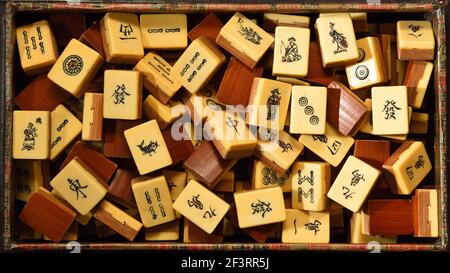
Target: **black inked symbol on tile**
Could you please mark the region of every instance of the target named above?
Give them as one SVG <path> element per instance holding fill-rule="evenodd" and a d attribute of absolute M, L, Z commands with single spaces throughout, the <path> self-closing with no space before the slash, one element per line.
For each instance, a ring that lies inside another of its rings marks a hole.
<path fill-rule="evenodd" d="M 137 39 L 136 37 L 132 37 L 133 30 L 131 24 L 125 25 L 127 24 L 121 24 L 119 30 L 121 34 L 122 32 L 123 37 L 118 37 L 122 40 Z"/>
<path fill-rule="evenodd" d="M 125 100 L 126 96 L 130 96 L 130 95 L 127 91 L 126 93 L 126 88 L 125 84 L 121 84 L 123 85 L 116 85 L 116 87 L 112 96 L 110 97 L 114 97 L 114 99 L 113 103 L 116 104 L 125 104 Z"/>
<path fill-rule="evenodd" d="M 315 115 L 311 116 L 309 120 L 312 125 L 317 125 L 319 122 L 319 117 Z"/>
<path fill-rule="evenodd" d="M 252 202 L 251 204 L 252 214 L 261 214 L 262 218 L 264 218 L 265 214 L 273 210 L 272 209 L 270 206 L 271 205 L 270 202 L 265 202 L 258 199 L 257 202 Z"/>
<path fill-rule="evenodd" d="M 282 176 L 278 177 L 276 172 L 273 170 L 267 167 L 264 167 L 261 172 L 262 172 L 263 177 L 262 178 L 262 182 L 264 185 L 268 185 L 270 184 L 275 185 L 284 186 L 291 173 L 291 170 L 289 170 L 285 173 Z"/>
<path fill-rule="evenodd" d="M 383 110 L 380 112 L 384 112 L 385 114 L 384 119 L 387 120 L 392 119 L 396 119 L 396 112 L 397 110 L 401 110 L 401 108 L 396 106 L 396 102 L 393 100 L 386 100 Z"/>
<path fill-rule="evenodd" d="M 365 49 L 359 48 L 358 47 L 358 52 L 359 56 L 357 60 L 357 62 L 362 62 L 365 58 L 366 54 L 364 50 Z"/>
<path fill-rule="evenodd" d="M 22 145 L 22 149 L 20 150 L 28 150 L 26 151 L 34 150 L 35 148 L 35 139 L 38 135 L 37 134 L 37 130 L 34 125 L 33 123 L 29 122 L 27 128 L 23 131 L 24 137 L 24 139 Z"/>
<path fill-rule="evenodd" d="M 344 199 L 353 198 L 353 194 L 355 194 L 355 192 L 351 192 L 350 189 L 344 186 L 342 188 L 344 197 L 346 198 Z"/>
<path fill-rule="evenodd" d="M 262 38 L 252 27 L 243 26 L 243 22 L 244 22 L 242 18 L 238 18 L 238 23 L 240 27 L 240 30 L 237 32 L 247 40 L 254 44 L 259 45 Z"/>
<path fill-rule="evenodd" d="M 73 179 L 68 178 L 67 180 L 69 184 L 69 188 L 70 190 L 75 192 L 77 200 L 78 200 L 80 193 L 82 196 L 82 198 L 86 198 L 87 197 L 85 193 L 82 190 L 87 188 L 88 186 L 89 185 L 81 186 L 81 185 L 78 179 L 73 180 Z"/>
<path fill-rule="evenodd" d="M 138 145 L 137 146 L 141 151 L 143 155 L 149 154 L 148 155 L 152 156 L 152 153 L 156 154 L 156 149 L 160 146 L 157 141 L 150 141 L 148 145 L 144 145 L 144 140 L 142 140 L 142 142 Z"/>
<path fill-rule="evenodd" d="M 217 211 L 214 208 L 213 210 L 211 206 L 210 205 L 210 210 L 205 212 L 203 215 L 203 218 L 207 219 L 214 218 L 212 217 L 217 216 L 215 212 Z"/>
<path fill-rule="evenodd" d="M 201 201 L 199 199 L 199 194 L 195 196 L 192 196 L 191 200 L 188 200 L 187 202 L 189 206 L 190 207 L 194 207 L 200 210 L 203 210 L 203 205 Z"/>
<path fill-rule="evenodd" d="M 305 107 L 304 110 L 305 114 L 308 115 L 312 115 L 309 119 L 310 124 L 313 125 L 317 125 L 319 122 L 320 121 L 318 116 L 314 115 L 314 107 L 313 107 L 307 104 L 309 104 L 308 98 L 304 97 L 300 97 L 298 101 L 299 105 L 303 107 Z"/>
<path fill-rule="evenodd" d="M 368 77 L 369 73 L 369 70 L 367 66 L 363 65 L 359 65 L 355 70 L 355 76 L 360 80 L 364 80 Z"/>
<path fill-rule="evenodd" d="M 265 119 L 273 121 L 274 120 L 276 116 L 277 110 L 279 106 L 281 99 L 280 93 L 278 88 L 274 88 L 276 89 L 271 90 L 271 94 L 268 98 L 266 103 L 267 109 L 267 118 Z"/>
<path fill-rule="evenodd" d="M 351 184 L 349 185 L 354 186 L 355 186 L 361 181 L 365 181 L 363 173 L 362 175 L 359 170 L 354 170 L 352 173 L 353 177 L 351 179 Z"/>
<path fill-rule="evenodd" d="M 281 140 L 278 141 L 279 146 L 282 150 L 282 153 L 288 152 L 290 151 L 288 150 L 293 151 L 292 145 L 289 143 L 284 142 Z"/>
<path fill-rule="evenodd" d="M 411 24 L 407 27 L 411 29 L 412 33 L 409 33 L 409 35 L 414 37 L 417 38 L 421 37 L 422 35 L 422 33 L 416 33 L 423 27 L 419 25 L 413 25 Z"/>
<path fill-rule="evenodd" d="M 305 224 L 306 231 L 307 230 L 314 231 L 314 235 L 316 236 L 317 232 L 320 231 L 321 222 L 317 220 L 316 220 L 313 222 Z"/>
<path fill-rule="evenodd" d="M 67 57 L 66 57 L 64 61 L 63 62 L 63 70 L 66 74 L 70 76 L 74 76 L 80 73 L 83 67 L 83 61 L 81 57 L 77 55 L 71 55 Z"/>
<path fill-rule="evenodd" d="M 348 45 L 347 38 L 342 34 L 344 33 L 340 33 L 334 28 L 335 24 L 336 23 L 330 22 L 330 30 L 329 34 L 332 39 L 332 43 L 335 43 L 337 47 L 336 50 L 333 51 L 334 54 L 337 54 L 343 52 L 347 52 Z"/>
<path fill-rule="evenodd" d="M 298 53 L 298 46 L 294 37 L 289 37 L 288 40 L 288 45 L 285 45 L 283 41 L 281 41 L 281 46 L 280 51 L 283 55 L 284 56 L 281 56 L 281 61 L 284 62 L 292 62 L 301 60 L 302 56 Z M 284 54 L 283 54 L 283 50 L 284 50 Z"/>
<path fill-rule="evenodd" d="M 239 121 L 231 118 L 232 117 L 227 117 L 227 121 L 224 123 L 230 128 L 234 128 L 235 131 L 238 135 L 239 133 L 237 129 L 237 127 L 239 123 Z"/>

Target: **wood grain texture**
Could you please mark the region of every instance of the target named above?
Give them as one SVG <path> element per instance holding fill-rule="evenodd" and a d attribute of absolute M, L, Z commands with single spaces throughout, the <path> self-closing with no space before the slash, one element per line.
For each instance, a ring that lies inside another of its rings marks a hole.
<path fill-rule="evenodd" d="M 327 86 L 329 84 L 333 81 L 334 75 L 333 69 L 329 69 L 323 68 L 322 63 L 320 48 L 318 42 L 311 42 L 309 52 L 308 74 L 304 79 L 315 84 Z"/>
<path fill-rule="evenodd" d="M 394 199 L 390 200 L 368 200 L 368 208 L 369 222 L 370 234 L 375 235 L 408 235 L 413 234 L 413 209 L 411 200 L 401 199 Z"/>
<path fill-rule="evenodd" d="M 23 110 L 33 110 L 52 111 L 59 105 L 70 98 L 72 96 L 70 94 L 48 79 L 46 75 L 40 75 L 33 80 L 28 86 L 15 97 L 15 102 L 18 107 Z"/>
<path fill-rule="evenodd" d="M 403 83 L 407 88 L 408 96 L 408 104 L 411 105 L 414 101 L 417 95 L 417 90 L 416 90 L 419 82 L 422 78 L 425 71 L 426 66 L 427 62 L 423 61 L 410 61 L 407 66 L 405 75 Z"/>
<path fill-rule="evenodd" d="M 79 40 L 90 47 L 95 50 L 104 58 L 105 58 L 105 56 L 103 48 L 103 43 L 101 35 L 100 24 L 96 21 L 95 23 L 85 30 L 80 37 Z"/>
<path fill-rule="evenodd" d="M 327 122 L 345 136 L 356 134 L 369 113 L 365 103 L 351 91 L 342 84 L 334 81 L 327 86 Z"/>
<path fill-rule="evenodd" d="M 390 155 L 390 142 L 383 140 L 356 140 L 354 148 L 354 156 L 364 161 L 374 167 L 380 170 L 386 160 Z"/>
<path fill-rule="evenodd" d="M 49 22 L 52 27 L 53 32 L 59 49 L 63 49 L 69 42 L 73 38 L 80 37 L 85 29 L 86 27 L 86 14 L 84 13 L 71 12 L 65 13 L 60 12 L 56 13 L 49 13 Z"/>
<path fill-rule="evenodd" d="M 439 233 L 436 229 L 437 229 L 438 225 L 438 217 L 436 210 L 438 210 L 437 205 L 438 205 L 437 194 L 432 196 L 432 192 L 436 193 L 435 189 L 416 189 L 412 198 L 413 208 L 414 237 L 437 237 Z M 433 197 L 436 200 L 432 200 Z M 435 230 L 433 230 L 433 225 L 434 227 Z"/>
<path fill-rule="evenodd" d="M 118 165 L 101 154 L 95 151 L 79 140 L 73 147 L 59 169 L 63 169 L 71 160 L 77 156 L 82 159 L 82 161 L 100 177 L 103 181 L 108 182 L 116 170 Z"/>
<path fill-rule="evenodd" d="M 211 234 L 209 234 L 204 231 L 196 225 L 187 219 L 185 217 L 184 222 L 185 220 L 185 226 L 187 223 L 188 227 L 187 229 L 188 231 L 188 235 L 187 233 L 189 243 L 222 243 L 223 241 L 223 221 L 220 222 L 215 229 Z"/>
<path fill-rule="evenodd" d="M 250 68 L 244 64 L 234 57 L 231 57 L 227 67 L 216 95 L 218 100 L 223 103 L 229 105 L 241 105 L 245 107 L 248 105 L 250 95 L 253 81 L 254 77 L 261 77 L 263 73 L 263 68 L 261 67 Z"/>
<path fill-rule="evenodd" d="M 59 242 L 75 220 L 76 214 L 75 212 L 54 197 L 47 191 L 42 189 L 42 188 L 32 195 L 19 216 L 20 220 L 38 232 L 49 238 L 55 242 Z"/>
<path fill-rule="evenodd" d="M 142 120 L 120 120 L 106 120 L 105 133 L 105 143 L 103 153 L 106 157 L 117 158 L 124 158 L 131 159 L 132 157 L 129 147 L 127 143 L 124 135 L 124 131 L 128 129 L 138 125 L 142 123 Z"/>
<path fill-rule="evenodd" d="M 223 159 L 212 143 L 212 141 L 205 141 L 193 152 L 189 158 L 185 161 L 184 166 L 193 177 L 197 179 L 204 184 L 210 189 L 214 188 L 216 185 L 222 178 L 233 166 L 236 163 L 237 159 L 227 160 Z"/>
<path fill-rule="evenodd" d="M 220 31 L 223 26 L 223 24 L 217 16 L 213 13 L 212 13 L 207 16 L 188 33 L 188 37 L 192 42 L 196 39 L 201 36 L 206 36 L 211 42 L 215 43 L 218 35 Z"/>
<path fill-rule="evenodd" d="M 116 202 L 124 206 L 129 208 L 136 207 L 136 202 L 132 191 L 131 184 L 131 180 L 139 176 L 139 174 L 137 170 L 130 168 L 125 168 L 119 167 L 115 173 L 111 181 L 110 185 L 108 189 L 108 193 L 107 198 Z"/>
<path fill-rule="evenodd" d="M 179 140 L 175 140 L 172 136 L 171 128 L 170 127 L 165 130 L 161 132 L 173 162 L 172 165 L 174 165 L 186 160 L 193 154 L 195 150 L 190 140 L 184 131 L 181 133 L 183 137 Z"/>

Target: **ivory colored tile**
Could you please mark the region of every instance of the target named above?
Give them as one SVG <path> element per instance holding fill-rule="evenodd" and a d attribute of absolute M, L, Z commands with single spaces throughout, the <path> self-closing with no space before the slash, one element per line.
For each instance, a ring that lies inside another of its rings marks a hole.
<path fill-rule="evenodd" d="M 99 53 L 75 39 L 72 39 L 61 54 L 49 72 L 47 76 L 50 80 L 79 99 L 83 94 L 87 86 L 94 77 L 100 68 L 103 62 L 103 59 Z"/>
<path fill-rule="evenodd" d="M 326 68 L 331 67 L 345 66 L 356 62 L 359 55 L 352 21 L 350 15 L 333 16 L 322 16 L 317 19 L 315 25 L 317 28 L 318 38 L 320 45 L 322 61 L 322 65 Z"/>
<path fill-rule="evenodd" d="M 87 141 L 101 141 L 103 133 L 102 134 L 103 128 L 103 93 L 85 93 L 84 97 L 83 116 L 82 140 Z"/>
<path fill-rule="evenodd" d="M 234 195 L 238 218 L 239 228 L 245 228 L 252 227 L 281 222 L 286 219 L 286 213 L 282 190 L 280 187 L 271 187 L 269 188 L 247 191 L 236 193 Z"/>
<path fill-rule="evenodd" d="M 282 225 L 282 230 L 281 243 L 329 243 L 330 239 L 330 212 L 311 212 L 294 209 L 286 209 L 286 219 Z"/>
<path fill-rule="evenodd" d="M 230 111 L 225 111 L 220 114 L 215 115 L 209 122 L 213 131 L 213 143 L 218 151 L 224 159 L 229 159 L 250 157 L 253 153 L 257 144 L 256 134 L 250 130 L 246 124 L 242 113 Z"/>
<path fill-rule="evenodd" d="M 149 119 L 155 119 L 157 122 L 159 127 L 163 130 L 167 128 L 175 121 L 180 118 L 185 110 L 182 104 L 178 102 L 174 102 L 167 104 L 168 105 L 163 104 L 152 95 L 148 95 L 144 102 L 142 106 L 145 117 Z"/>
<path fill-rule="evenodd" d="M 354 212 L 358 212 L 365 201 L 381 173 L 381 172 L 363 161 L 353 156 L 349 156 L 338 175 L 334 181 L 327 195 L 329 198 Z"/>
<path fill-rule="evenodd" d="M 383 176 L 391 189 L 392 192 L 396 194 L 407 195 L 413 191 L 432 169 L 432 164 L 422 141 L 406 141 L 391 154 L 391 156 L 383 163 Z"/>
<path fill-rule="evenodd" d="M 366 37 L 356 41 L 359 55 L 358 62 L 345 68 L 350 89 L 355 90 L 365 88 L 383 83 L 383 82 L 387 81 L 387 72 L 383 58 L 380 44 L 378 38 L 374 37 Z"/>
<path fill-rule="evenodd" d="M 50 112 L 46 111 L 23 111 L 17 110 L 13 112 L 13 126 L 12 155 L 14 159 L 48 159 L 50 155 Z"/>
<path fill-rule="evenodd" d="M 225 215 L 230 207 L 227 203 L 196 181 L 194 180 L 190 180 L 183 191 L 174 203 L 173 208 L 179 212 L 185 217 L 206 232 L 206 233 L 211 234 Z"/>
<path fill-rule="evenodd" d="M 407 21 L 401 20 L 397 22 L 397 46 L 398 58 L 401 60 L 434 60 L 435 38 L 433 32 L 432 25 L 430 21 Z"/>
<path fill-rule="evenodd" d="M 319 13 L 319 17 L 328 17 L 345 16 L 350 15 L 355 33 L 366 33 L 368 32 L 367 13 L 365 12 L 352 12 L 348 13 L 342 12 L 336 13 L 338 12 L 334 13 Z"/>
<path fill-rule="evenodd" d="M 158 125 L 154 119 L 124 131 L 124 134 L 136 165 L 140 174 L 143 175 L 168 166 L 172 164 L 172 160 Z"/>
<path fill-rule="evenodd" d="M 83 161 L 80 158 L 76 157 L 68 164 L 50 181 L 50 185 L 75 209 L 82 215 L 88 214 L 106 195 L 107 191 L 104 185 L 105 182 L 99 179 L 97 175 L 91 171 Z"/>
<path fill-rule="evenodd" d="M 323 211 L 329 209 L 329 201 L 327 196 L 326 196 L 331 184 L 331 168 L 329 163 L 321 162 L 295 162 L 292 167 L 292 180 L 291 184 L 292 194 L 292 208 L 310 211 Z"/>
<path fill-rule="evenodd" d="M 178 219 L 171 222 L 152 227 L 148 228 L 145 229 L 145 240 L 148 241 L 175 241 L 179 240 L 180 234 L 180 222 Z"/>
<path fill-rule="evenodd" d="M 139 71 L 143 74 L 143 86 L 153 95 L 161 102 L 165 104 L 169 102 L 170 98 L 174 96 L 176 92 L 181 88 L 181 84 L 176 81 L 170 74 L 172 67 L 168 62 L 154 52 L 153 51 L 146 54 L 136 65 L 133 69 Z"/>
<path fill-rule="evenodd" d="M 292 186 L 291 187 L 292 181 L 292 173 L 291 169 L 287 170 L 284 174 L 278 174 L 277 172 L 261 161 L 257 160 L 254 160 L 252 176 L 251 177 L 252 181 L 251 181 L 253 189 L 259 189 L 277 186 L 281 187 L 283 192 L 291 192 Z"/>
<path fill-rule="evenodd" d="M 417 109 L 422 107 L 423 102 L 428 85 L 429 84 L 434 65 L 432 62 L 416 61 L 412 61 L 407 63 L 408 64 L 405 76 L 403 83 L 407 88 L 408 92 L 408 104 Z"/>
<path fill-rule="evenodd" d="M 100 27 L 106 61 L 109 63 L 115 63 L 136 64 L 144 55 L 144 51 L 139 23 L 138 15 L 134 14 L 113 12 L 109 12 L 100 20 Z"/>
<path fill-rule="evenodd" d="M 75 211 L 77 210 L 71 206 L 64 198 L 61 194 L 59 194 L 54 188 L 51 192 L 51 194 L 66 205 L 71 209 L 76 212 L 76 215 L 75 221 L 79 223 L 84 226 L 85 226 L 89 223 L 93 216 L 93 214 L 91 211 L 85 215 L 82 215 L 78 212 Z"/>
<path fill-rule="evenodd" d="M 288 14 L 268 13 L 264 13 L 263 18 L 263 27 L 266 31 L 270 32 L 274 32 L 277 26 L 282 26 L 302 28 L 309 28 L 310 20 L 311 19 L 307 16 L 293 15 Z"/>
<path fill-rule="evenodd" d="M 55 110 L 51 112 L 50 116 L 51 120 L 51 130 L 50 159 L 52 160 L 56 158 L 74 139 L 78 137 L 82 130 L 82 124 L 65 106 L 61 104 L 55 108 Z"/>
<path fill-rule="evenodd" d="M 47 20 L 42 20 L 34 23 L 16 28 L 16 37 L 21 65 L 24 71 L 28 74 L 33 75 L 47 72 L 56 61 L 58 57 L 58 53 L 56 41 L 53 33 Z"/>
<path fill-rule="evenodd" d="M 371 92 L 372 96 L 372 110 L 373 134 L 377 135 L 402 134 L 407 134 L 409 131 L 408 104 L 406 86 L 389 86 L 387 87 L 373 87 Z"/>
<path fill-rule="evenodd" d="M 14 160 L 13 168 L 14 190 L 14 195 L 15 199 L 25 202 L 27 202 L 32 194 L 36 192 L 40 188 L 38 187 L 43 187 L 43 175 L 41 167 L 41 160 Z"/>
<path fill-rule="evenodd" d="M 142 41 L 144 48 L 149 49 L 174 50 L 179 49 L 183 49 L 187 47 L 187 18 L 186 14 L 142 14 L 140 17 L 140 28 L 142 36 Z"/>
<path fill-rule="evenodd" d="M 237 11 L 232 18 L 228 21 L 220 31 L 218 37 L 217 35 L 216 43 L 222 47 L 245 64 L 251 68 L 255 66 L 272 44 L 274 42 L 274 38 L 257 25 Z"/>
<path fill-rule="evenodd" d="M 291 97 L 289 132 L 297 134 L 324 134 L 325 132 L 327 104 L 327 87 L 309 86 L 293 86 Z"/>
<path fill-rule="evenodd" d="M 184 189 L 186 185 L 187 180 L 187 176 L 186 172 L 182 172 L 169 170 L 163 170 L 162 173 L 165 177 L 169 188 L 172 199 L 174 203 L 178 197 Z M 181 218 L 181 214 L 179 212 L 175 211 L 176 218 Z"/>
<path fill-rule="evenodd" d="M 368 110 L 369 114 L 362 124 L 361 129 L 360 127 L 360 132 L 368 134 L 373 134 L 373 130 L 372 109 L 372 100 L 370 99 L 365 99 L 365 104 Z M 397 140 L 406 140 L 408 135 L 409 134 L 403 134 L 401 135 L 381 135 L 381 137 Z M 408 114 L 410 122 L 410 126 L 409 126 L 411 129 L 412 116 L 413 112 L 412 111 L 412 107 L 408 107 Z M 413 133 L 412 131 L 408 133 Z"/>
<path fill-rule="evenodd" d="M 412 198 L 413 206 L 414 230 L 414 237 L 439 237 L 439 224 L 438 191 L 434 189 L 416 189 Z"/>
<path fill-rule="evenodd" d="M 249 108 L 247 112 L 246 119 L 247 124 L 260 127 L 276 130 L 282 130 L 285 124 L 291 93 L 292 85 L 283 82 L 262 78 L 256 77 L 253 81 L 252 89 L 249 101 Z"/>
<path fill-rule="evenodd" d="M 280 174 L 284 174 L 303 151 L 304 146 L 285 131 L 281 131 L 277 132 L 273 131 L 268 132 L 263 129 L 259 129 L 259 136 L 255 153 L 256 158 L 257 158 L 269 166 Z"/>
<path fill-rule="evenodd" d="M 372 241 L 375 241 L 381 244 L 382 243 L 388 244 L 397 243 L 397 236 L 372 235 L 367 235 L 362 233 L 363 223 L 363 211 L 354 212 L 351 219 L 350 224 L 350 242 L 353 244 L 366 244 Z"/>
<path fill-rule="evenodd" d="M 127 213 L 116 206 L 107 200 L 103 200 L 100 204 L 95 210 L 94 217 L 105 225 L 129 240 L 129 241 L 133 241 L 142 227 L 142 223 L 138 221 Z"/>
<path fill-rule="evenodd" d="M 175 220 L 175 214 L 172 205 L 172 199 L 167 182 L 164 176 L 151 177 L 142 177 L 134 178 L 131 183 L 133 192 L 139 212 L 141 221 L 146 228 L 155 226 Z"/>
<path fill-rule="evenodd" d="M 301 77 L 305 77 L 308 73 L 309 50 L 310 32 L 309 28 L 287 27 L 280 26 L 275 28 L 274 58 L 272 73 L 274 75 L 280 76 Z"/>
<path fill-rule="evenodd" d="M 353 145 L 355 141 L 351 136 L 344 136 L 338 132 L 331 126 L 327 123 L 324 135 L 307 135 L 305 134 L 300 136 L 299 141 L 301 143 L 307 148 L 327 162 L 331 164 L 333 167 L 337 167 L 341 162 L 350 149 Z"/>
<path fill-rule="evenodd" d="M 140 71 L 114 70 L 105 70 L 104 75 L 103 117 L 109 119 L 116 119 L 135 120 L 141 118 L 142 108 L 142 79 Z"/>
<path fill-rule="evenodd" d="M 187 89 L 191 93 L 196 93 L 205 86 L 218 70 L 225 61 L 225 55 L 210 42 L 205 36 L 198 38 L 191 43 L 173 66 L 170 72 L 170 75 Z"/>

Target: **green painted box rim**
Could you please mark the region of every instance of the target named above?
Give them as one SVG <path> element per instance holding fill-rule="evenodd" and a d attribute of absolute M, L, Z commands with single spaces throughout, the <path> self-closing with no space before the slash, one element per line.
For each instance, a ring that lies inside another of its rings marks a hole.
<path fill-rule="evenodd" d="M 428 19 L 432 20 L 435 35 L 437 39 L 436 47 L 437 51 L 434 70 L 435 114 L 434 112 L 435 128 L 434 148 L 435 156 L 435 185 L 439 192 L 440 237 L 432 244 L 428 243 L 424 244 L 380 244 L 380 251 L 446 251 L 448 246 L 447 207 L 447 142 L 446 73 L 446 64 L 445 7 L 446 3 L 441 1 L 413 2 L 409 3 L 401 2 L 391 2 L 383 4 L 378 1 L 369 1 L 362 3 L 334 3 L 314 4 L 305 2 L 271 3 L 240 4 L 236 3 L 170 3 L 132 1 L 135 3 L 109 3 L 89 2 L 73 0 L 64 2 L 47 1 L 31 2 L 8 2 L 4 11 L 5 26 L 5 47 L 4 52 L 0 52 L 0 60 L 4 60 L 0 71 L 4 75 L 0 82 L 0 129 L 2 133 L 0 137 L 0 163 L 4 169 L 0 171 L 2 177 L 0 181 L 0 208 L 3 207 L 3 231 L 2 238 L 4 251 L 58 250 L 66 250 L 68 243 L 23 243 L 14 241 L 12 222 L 13 209 L 12 162 L 10 147 L 12 139 L 12 112 L 14 108 L 13 83 L 13 63 L 15 43 L 15 33 L 14 16 L 17 11 L 74 11 L 97 12 L 116 11 L 142 13 L 156 12 L 161 13 L 170 12 L 201 13 L 212 12 L 272 12 L 309 13 L 322 11 L 415 12 L 427 13 Z M 81 251 L 94 250 L 276 250 L 280 251 L 297 250 L 324 251 L 367 251 L 374 248 L 366 244 L 335 243 L 327 244 L 237 243 L 207 244 L 190 244 L 167 242 L 112 243 L 102 242 L 100 243 L 80 243 Z"/>

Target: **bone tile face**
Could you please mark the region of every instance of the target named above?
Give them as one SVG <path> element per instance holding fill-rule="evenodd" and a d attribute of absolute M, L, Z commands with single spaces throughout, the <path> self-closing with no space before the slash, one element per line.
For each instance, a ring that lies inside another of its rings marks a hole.
<path fill-rule="evenodd" d="M 79 98 L 83 95 L 86 87 L 93 78 L 102 65 L 103 59 L 97 52 L 75 39 L 72 39 L 61 54 L 47 75 L 50 80 L 76 97 Z"/>
<path fill-rule="evenodd" d="M 142 106 L 142 79 L 139 71 L 113 70 L 106 70 L 104 74 L 104 80 L 103 113 L 103 118 L 114 119 L 135 120 L 141 118 Z"/>
<path fill-rule="evenodd" d="M 408 104 L 407 99 L 407 91 L 405 86 L 391 86 L 387 87 L 372 87 L 372 109 L 373 131 L 374 135 L 407 134 L 409 130 Z"/>
<path fill-rule="evenodd" d="M 165 104 L 169 102 L 170 98 L 180 89 L 181 85 L 170 75 L 170 71 L 172 70 L 172 66 L 160 56 L 155 53 L 156 52 L 151 51 L 144 56 L 136 65 L 133 69 L 139 71 L 143 74 L 143 86 L 153 95 L 161 102 Z"/>
<path fill-rule="evenodd" d="M 247 124 L 275 130 L 282 130 L 285 124 L 291 93 L 292 86 L 290 84 L 278 81 L 256 77 L 253 81 L 252 89 L 249 101 L 249 111 L 247 112 L 246 119 Z"/>
<path fill-rule="evenodd" d="M 295 209 L 286 209 L 286 219 L 283 223 L 282 228 L 282 235 L 281 239 L 282 243 L 329 243 L 330 239 L 330 212 L 315 212 L 303 211 Z"/>
<path fill-rule="evenodd" d="M 286 27 L 277 27 L 275 31 L 274 60 L 272 74 L 280 76 L 305 77 L 308 73 L 309 49 L 310 31 L 308 28 Z"/>
<path fill-rule="evenodd" d="M 316 21 L 315 27 L 316 25 L 321 51 L 322 61 L 323 67 L 333 67 L 355 63 L 359 57 L 353 25 L 350 15 L 343 15 L 341 16 L 319 17 Z"/>
<path fill-rule="evenodd" d="M 225 61 L 225 56 L 205 37 L 200 37 L 193 41 L 180 57 L 174 65 L 170 73 L 172 77 L 185 87 L 190 93 L 195 93 L 205 86 Z"/>
<path fill-rule="evenodd" d="M 174 203 L 172 207 L 188 219 L 207 233 L 211 234 L 225 215 L 230 206 L 224 201 L 195 180 L 190 180 L 183 191 Z"/>
<path fill-rule="evenodd" d="M 183 49 L 187 47 L 187 18 L 186 14 L 142 14 L 140 17 L 140 28 L 142 36 L 142 41 L 144 48 L 149 49 L 174 50 L 179 49 Z"/>
<path fill-rule="evenodd" d="M 91 172 L 89 168 L 76 156 L 72 161 L 53 178 L 50 184 L 66 201 L 82 215 L 86 215 L 103 199 L 107 192 L 107 191 L 103 185 L 104 182 L 99 179 L 96 174 Z"/>
<path fill-rule="evenodd" d="M 323 211 L 328 209 L 329 204 L 328 197 L 326 196 L 331 184 L 331 168 L 329 163 L 321 162 L 295 162 L 292 167 L 292 180 L 291 184 L 292 190 L 292 208 L 310 211 Z"/>
<path fill-rule="evenodd" d="M 355 141 L 352 137 L 348 136 L 344 136 L 338 132 L 331 126 L 327 122 L 325 133 L 324 135 L 307 135 L 305 134 L 300 136 L 299 141 L 301 143 L 307 148 L 313 152 L 324 160 L 330 164 L 335 167 L 339 165 L 347 153 L 353 145 Z"/>
<path fill-rule="evenodd" d="M 144 55 L 144 48 L 143 48 L 138 16 L 135 14 L 109 12 L 101 19 L 100 24 L 101 32 L 105 56 L 108 63 L 117 63 L 136 64 Z"/>
<path fill-rule="evenodd" d="M 46 111 L 19 111 L 13 111 L 13 126 L 12 155 L 14 159 L 48 159 L 50 155 L 50 112 Z"/>
<path fill-rule="evenodd" d="M 132 184 L 133 193 L 139 210 L 141 220 L 145 228 L 156 226 L 175 220 L 175 214 L 172 205 L 173 203 L 171 194 L 166 180 L 164 176 L 159 176 L 154 178 L 144 177 L 140 177 L 133 179 Z"/>
<path fill-rule="evenodd" d="M 393 193 L 406 195 L 411 193 L 432 169 L 432 165 L 424 145 L 421 141 L 404 141 L 402 144 L 385 162 L 383 166 L 383 177 L 385 178 Z"/>
<path fill-rule="evenodd" d="M 53 160 L 81 133 L 82 129 L 82 124 L 66 107 L 61 104 L 52 111 L 50 115 L 51 119 L 51 130 L 50 159 Z"/>
<path fill-rule="evenodd" d="M 325 87 L 307 86 L 293 86 L 292 91 L 290 112 L 291 110 L 289 128 L 290 133 L 301 134 L 324 134 L 325 132 L 327 104 L 327 90 Z"/>
<path fill-rule="evenodd" d="M 367 37 L 356 41 L 358 48 L 359 58 L 357 63 L 345 68 L 349 85 L 352 90 L 365 88 L 371 86 L 382 83 L 386 81 L 387 74 L 379 41 L 377 37 Z"/>
<path fill-rule="evenodd" d="M 225 49 L 242 62 L 251 68 L 253 68 L 273 43 L 274 39 L 270 34 L 266 32 L 253 22 L 240 13 L 238 11 L 224 26 L 221 30 L 216 40 L 217 44 L 218 44 Z"/>
<path fill-rule="evenodd" d="M 353 156 L 349 156 L 347 160 L 333 183 L 327 195 L 331 199 L 352 211 L 355 212 L 359 211 L 373 187 L 381 172 L 363 161 Z"/>
<path fill-rule="evenodd" d="M 398 56 L 400 60 L 434 60 L 435 38 L 433 32 L 432 25 L 430 21 L 404 21 L 402 20 L 397 22 L 397 48 Z"/>
<path fill-rule="evenodd" d="M 152 120 L 129 129 L 123 132 L 138 170 L 141 175 L 163 168 L 172 164 L 172 160 L 160 130 L 156 121 Z"/>
<path fill-rule="evenodd" d="M 234 196 L 237 212 L 239 225 L 240 228 L 245 228 L 259 226 L 284 221 L 286 218 L 286 213 L 282 191 L 280 187 L 273 187 L 269 188 L 235 193 Z"/>
<path fill-rule="evenodd" d="M 23 70 L 28 74 L 33 75 L 48 71 L 52 65 L 56 62 L 58 55 L 57 44 L 49 24 L 45 19 L 31 24 L 19 27 L 16 30 L 16 36 L 20 60 Z"/>
<path fill-rule="evenodd" d="M 257 189 L 266 188 L 270 187 L 277 186 L 281 187 L 283 192 L 291 192 L 292 186 L 292 173 L 291 169 L 287 170 L 285 173 L 281 174 L 277 173 L 274 169 L 270 168 L 269 166 L 258 160 L 254 160 L 252 178 L 252 188 Z"/>

